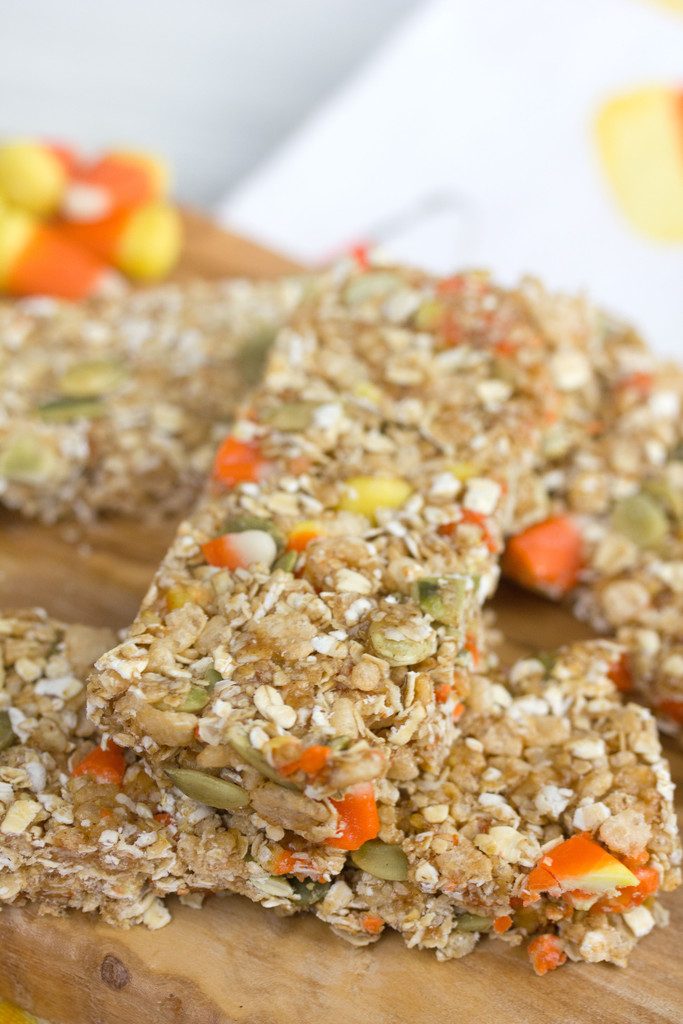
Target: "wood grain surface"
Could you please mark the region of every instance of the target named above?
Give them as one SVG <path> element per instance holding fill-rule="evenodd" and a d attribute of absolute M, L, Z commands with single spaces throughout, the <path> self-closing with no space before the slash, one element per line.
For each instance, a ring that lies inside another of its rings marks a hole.
<path fill-rule="evenodd" d="M 484 941 L 473 956 L 442 965 L 428 952 L 408 951 L 396 936 L 385 936 L 376 946 L 363 950 L 353 949 L 312 918 L 283 919 L 238 897 L 213 897 L 199 913 L 174 903 L 172 925 L 153 934 L 142 928 L 118 931 L 77 913 L 61 919 L 39 917 L 29 910 L 7 909 L 0 913 L 0 995 L 57 1024 L 336 1024 L 618 1024 L 678 1024 L 683 1018 L 683 891 L 665 899 L 672 915 L 672 928 L 657 931 L 641 943 L 626 971 L 604 965 L 570 965 L 541 979 L 534 976 L 522 951 Z M 111 519 L 86 532 L 63 527 L 43 528 L 7 515 L 0 517 L 0 607 L 40 604 L 64 619 L 118 627 L 128 624 L 173 530 L 173 524 L 153 529 Z M 187 215 L 188 243 L 179 276 L 237 274 L 268 276 L 294 268 L 285 259 L 225 233 L 199 217 Z M 508 638 L 503 651 L 506 660 L 530 650 L 589 635 L 568 613 L 506 586 L 495 601 L 500 623 Z M 683 782 L 683 756 L 668 742 L 675 777 Z"/>

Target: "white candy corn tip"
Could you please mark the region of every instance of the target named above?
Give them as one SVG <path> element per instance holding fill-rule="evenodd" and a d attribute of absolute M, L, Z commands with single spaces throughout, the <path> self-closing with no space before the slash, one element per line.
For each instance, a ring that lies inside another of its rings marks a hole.
<path fill-rule="evenodd" d="M 76 182 L 67 186 L 62 205 L 62 213 L 65 218 L 74 221 L 88 222 L 99 221 L 111 213 L 111 199 L 105 190 L 98 186 Z"/>
<path fill-rule="evenodd" d="M 240 567 L 247 568 L 257 563 L 270 567 L 276 558 L 277 552 L 277 547 L 273 538 L 268 532 L 261 530 L 248 530 L 227 535 L 232 550 L 235 556 L 235 560 Z"/>
<path fill-rule="evenodd" d="M 94 292 L 96 296 L 107 298 L 120 296 L 131 289 L 124 276 L 110 268 L 106 268 L 101 273 L 98 279 Z"/>

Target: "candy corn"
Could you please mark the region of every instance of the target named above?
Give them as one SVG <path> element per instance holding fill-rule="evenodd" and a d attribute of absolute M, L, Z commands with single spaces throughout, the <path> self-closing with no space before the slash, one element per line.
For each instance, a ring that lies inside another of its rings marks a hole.
<path fill-rule="evenodd" d="M 3 208 L 0 212 L 0 291 L 15 296 L 43 294 L 74 300 L 109 289 L 117 277 L 94 255 L 75 246 L 50 227 L 43 224 L 31 215 L 15 209 Z"/>
<path fill-rule="evenodd" d="M 71 158 L 69 151 L 61 147 L 30 141 L 14 141 L 0 145 L 0 193 L 7 202 L 38 216 L 48 216 L 56 210 L 62 200 L 67 180 L 68 163 Z"/>
<path fill-rule="evenodd" d="M 683 93 L 680 88 L 647 87 L 610 99 L 600 110 L 596 125 L 598 147 L 606 177 L 623 212 L 634 227 L 650 237 L 669 242 L 683 242 Z"/>
<path fill-rule="evenodd" d="M 213 469 L 213 479 L 227 487 L 231 487 L 244 482 L 257 482 L 261 480 L 266 470 L 266 464 L 259 447 L 255 442 L 242 440 L 229 434 L 221 444 L 216 453 Z"/>
<path fill-rule="evenodd" d="M 169 178 L 168 168 L 162 161 L 150 155 L 136 152 L 112 152 L 90 165 L 82 167 L 73 174 L 65 192 L 61 210 L 65 218 L 78 221 L 98 221 L 108 217 L 120 208 L 138 205 L 163 198 L 167 194 Z"/>
<path fill-rule="evenodd" d="M 246 568 L 255 564 L 270 566 L 275 559 L 277 552 L 276 542 L 266 530 L 249 529 L 240 532 L 224 534 L 209 541 L 202 545 L 202 553 L 210 565 L 230 569 Z"/>
<path fill-rule="evenodd" d="M 586 835 L 578 834 L 551 849 L 528 875 L 525 889 L 529 893 L 558 890 L 565 892 L 578 889 L 591 893 L 601 893 L 638 885 L 639 879 L 622 863 Z"/>
<path fill-rule="evenodd" d="M 152 202 L 136 207 L 125 208 L 100 221 L 90 222 L 62 221 L 58 227 L 64 237 L 88 250 L 135 280 L 149 282 L 157 280 L 165 276 L 176 262 L 180 252 L 182 237 L 180 218 L 176 209 L 167 203 Z"/>

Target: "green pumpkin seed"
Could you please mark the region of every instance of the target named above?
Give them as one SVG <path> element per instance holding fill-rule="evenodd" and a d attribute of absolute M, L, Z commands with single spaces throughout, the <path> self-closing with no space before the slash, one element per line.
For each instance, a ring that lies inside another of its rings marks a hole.
<path fill-rule="evenodd" d="M 456 927 L 458 931 L 465 932 L 485 932 L 491 929 L 493 922 L 492 918 L 469 913 L 464 913 L 456 918 Z"/>
<path fill-rule="evenodd" d="M 305 907 L 309 907 L 323 899 L 329 890 L 331 883 L 322 883 L 310 880 L 301 881 L 291 876 L 286 877 L 297 898 L 297 906 Z"/>
<path fill-rule="evenodd" d="M 286 789 L 295 790 L 299 788 L 282 776 L 251 743 L 245 730 L 238 726 L 232 726 L 229 731 L 227 737 L 228 742 L 239 756 L 249 765 L 265 777 Z"/>
<path fill-rule="evenodd" d="M 205 687 L 197 685 L 191 685 L 181 705 L 174 709 L 180 712 L 195 713 L 203 709 L 208 703 L 210 699 L 210 691 Z"/>
<path fill-rule="evenodd" d="M 472 580 L 465 575 L 457 574 L 448 576 L 422 578 L 416 582 L 416 596 L 421 609 L 431 616 L 438 622 L 451 626 L 458 626 L 462 624 L 464 611 L 468 594 L 472 592 Z"/>
<path fill-rule="evenodd" d="M 76 364 L 66 371 L 58 382 L 59 391 L 64 396 L 72 398 L 91 398 L 108 394 L 118 389 L 126 379 L 127 372 L 121 363 L 109 360 L 95 360 Z"/>
<path fill-rule="evenodd" d="M 267 895 L 279 898 L 291 899 L 294 895 L 294 891 L 290 883 L 287 878 L 278 876 L 270 876 L 266 878 L 257 878 L 252 881 L 255 888 Z"/>
<path fill-rule="evenodd" d="M 408 871 L 408 863 L 406 855 L 400 846 L 386 843 L 377 839 L 366 841 L 358 850 L 351 852 L 351 859 L 358 868 L 378 878 L 389 881 L 403 881 L 407 879 Z"/>
<path fill-rule="evenodd" d="M 280 555 L 273 564 L 272 571 L 279 570 L 290 573 L 294 571 L 298 557 L 298 553 L 293 550 L 289 550 Z"/>
<path fill-rule="evenodd" d="M 414 640 L 407 638 L 395 639 L 387 635 L 387 630 L 393 628 L 383 621 L 373 623 L 370 627 L 368 635 L 371 646 L 378 655 L 392 665 L 397 666 L 417 664 L 435 652 L 436 646 L 436 635 L 434 634 L 420 640 Z"/>
<path fill-rule="evenodd" d="M 534 655 L 535 659 L 539 661 L 543 667 L 547 675 L 551 673 L 557 662 L 557 656 L 551 652 L 541 651 Z"/>
<path fill-rule="evenodd" d="M 241 787 L 232 782 L 192 769 L 174 769 L 168 768 L 164 770 L 176 787 L 189 797 L 208 806 L 228 810 L 236 810 L 246 806 L 249 802 L 249 796 Z"/>
<path fill-rule="evenodd" d="M 215 668 L 211 667 L 206 670 L 205 674 L 205 678 L 210 686 L 213 687 L 215 684 L 223 679 L 222 675 Z"/>
<path fill-rule="evenodd" d="M 383 271 L 377 271 L 364 273 L 351 279 L 344 289 L 343 297 L 347 304 L 353 306 L 375 299 L 381 298 L 387 295 L 402 283 L 395 273 Z"/>
<path fill-rule="evenodd" d="M 657 547 L 665 538 L 669 530 L 669 525 L 667 517 L 660 504 L 647 494 L 641 492 L 621 500 L 615 507 L 612 518 L 614 528 L 625 535 L 641 548 Z"/>
<path fill-rule="evenodd" d="M 314 413 L 319 403 L 307 401 L 285 403 L 265 413 L 264 421 L 277 430 L 288 431 L 302 431 L 311 425 Z"/>
<path fill-rule="evenodd" d="M 431 332 L 436 331 L 443 321 L 446 311 L 446 307 L 444 303 L 437 299 L 427 299 L 420 304 L 413 317 L 413 324 L 417 331 Z"/>
<path fill-rule="evenodd" d="M 327 740 L 327 745 L 334 751 L 340 752 L 346 749 L 351 745 L 352 739 L 350 736 L 339 735 L 341 736 L 334 737 Z"/>
<path fill-rule="evenodd" d="M 0 477 L 18 483 L 39 483 L 52 477 L 59 466 L 58 459 L 50 448 L 46 447 L 45 443 L 35 436 L 28 434 L 13 437 L 8 444 L 0 453 Z"/>
<path fill-rule="evenodd" d="M 264 326 L 245 341 L 240 350 L 238 358 L 242 375 L 247 385 L 251 386 L 257 383 L 260 379 L 267 353 L 273 342 L 277 332 L 274 327 Z"/>
<path fill-rule="evenodd" d="M 284 546 L 284 542 L 273 522 L 269 520 L 247 514 L 228 516 L 225 522 L 224 532 L 230 534 L 240 533 L 248 531 L 261 531 L 269 534 L 274 540 L 278 549 L 281 550 Z"/>
<path fill-rule="evenodd" d="M 4 751 L 16 742 L 16 737 L 13 731 L 9 715 L 5 710 L 0 713 L 0 751 Z"/>
<path fill-rule="evenodd" d="M 683 490 L 676 488 L 669 480 L 657 480 L 648 482 L 644 487 L 644 491 L 657 502 L 676 520 L 683 520 Z"/>
<path fill-rule="evenodd" d="M 537 930 L 541 921 L 539 913 L 531 907 L 527 908 L 522 908 L 516 911 L 513 916 L 513 926 L 524 930 L 530 934 Z"/>
<path fill-rule="evenodd" d="M 104 405 L 98 398 L 87 398 L 65 397 L 46 402 L 37 407 L 37 411 L 43 420 L 53 423 L 69 422 L 79 419 L 94 419 L 102 416 L 106 410 Z"/>

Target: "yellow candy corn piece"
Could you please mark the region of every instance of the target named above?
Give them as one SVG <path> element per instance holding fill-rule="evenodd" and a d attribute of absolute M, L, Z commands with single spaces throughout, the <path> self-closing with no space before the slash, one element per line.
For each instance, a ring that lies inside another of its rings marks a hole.
<path fill-rule="evenodd" d="M 0 147 L 0 192 L 6 201 L 38 216 L 47 216 L 53 213 L 60 204 L 66 184 L 66 173 L 64 162 L 47 146 L 40 143 L 27 141 L 7 142 Z"/>
<path fill-rule="evenodd" d="M 661 241 L 674 242 L 683 240 L 683 94 L 673 89 L 649 87 L 615 98 L 605 104 L 598 115 L 596 127 L 599 151 L 608 181 L 621 208 L 634 227 L 644 234 Z"/>

